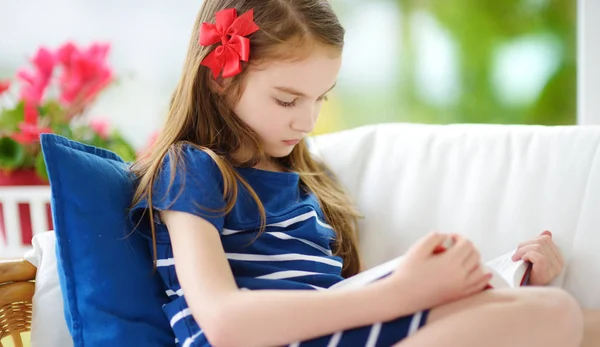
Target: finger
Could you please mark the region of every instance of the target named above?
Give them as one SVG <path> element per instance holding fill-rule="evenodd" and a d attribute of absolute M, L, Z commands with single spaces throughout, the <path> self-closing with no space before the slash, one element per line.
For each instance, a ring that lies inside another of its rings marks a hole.
<path fill-rule="evenodd" d="M 548 264 L 546 258 L 541 254 L 535 251 L 530 251 L 523 256 L 523 260 L 527 261 L 533 264 L 533 266 L 532 271 L 533 271 L 538 274 L 545 274 L 547 270 Z"/>
<path fill-rule="evenodd" d="M 476 278 L 472 283 L 467 286 L 466 292 L 470 295 L 483 291 L 487 286 L 492 278 L 492 274 L 488 273 L 487 274 L 483 274 L 483 275 Z"/>
<path fill-rule="evenodd" d="M 562 261 L 560 258 L 559 252 L 551 237 L 547 234 L 544 234 L 538 237 L 540 248 L 542 249 L 538 250 L 533 250 L 544 256 L 546 264 L 546 276 L 553 278 L 559 274 L 562 268 Z"/>
<path fill-rule="evenodd" d="M 479 264 L 470 270 L 466 278 L 465 284 L 470 285 L 480 280 L 483 277 L 487 276 L 489 273 L 487 270 L 487 268 Z"/>
<path fill-rule="evenodd" d="M 531 251 L 534 251 L 539 253 L 542 254 L 544 253 L 544 248 L 541 244 L 540 245 L 541 241 L 537 241 L 537 243 L 530 244 L 519 248 L 515 253 L 512 258 L 513 261 L 517 261 L 522 259 L 523 255 Z"/>
<path fill-rule="evenodd" d="M 516 258 L 516 253 L 522 248 L 530 245 L 539 244 L 540 242 L 538 238 L 533 238 L 535 239 L 528 240 L 524 242 L 518 244 L 517 249 L 514 254 L 512 259 L 515 261 L 520 260 Z M 522 257 L 522 254 L 521 255 Z"/>
<path fill-rule="evenodd" d="M 543 240 L 544 246 L 542 254 L 546 257 L 546 268 L 545 270 L 549 281 L 553 279 L 561 273 L 563 265 L 562 262 L 562 258 L 560 257 L 560 253 L 557 248 L 552 239 L 547 236 L 543 236 Z"/>
<path fill-rule="evenodd" d="M 529 245 L 539 243 L 539 240 L 548 238 L 551 239 L 552 239 L 552 234 L 551 232 L 546 230 L 547 231 L 542 232 L 538 237 L 528 240 L 518 244 L 517 248 L 520 248 Z"/>
<path fill-rule="evenodd" d="M 465 260 L 462 265 L 466 269 L 468 274 L 475 270 L 479 267 L 481 266 L 481 258 L 479 252 L 472 251 L 470 254 Z"/>
<path fill-rule="evenodd" d="M 559 250 L 552 237 L 549 231 L 550 235 L 544 234 L 540 237 L 547 250 L 547 253 L 543 253 L 547 255 L 547 256 L 556 267 L 560 271 L 563 265 L 563 260 Z"/>
<path fill-rule="evenodd" d="M 451 247 L 451 249 L 447 252 L 449 256 L 458 259 L 462 264 L 473 252 L 477 252 L 472 242 L 466 238 L 460 236 L 457 240 L 455 245 Z"/>
<path fill-rule="evenodd" d="M 430 256 L 438 245 L 442 244 L 445 239 L 447 239 L 448 235 L 435 232 L 432 232 L 418 240 L 413 247 L 413 251 L 420 257 L 425 257 Z"/>

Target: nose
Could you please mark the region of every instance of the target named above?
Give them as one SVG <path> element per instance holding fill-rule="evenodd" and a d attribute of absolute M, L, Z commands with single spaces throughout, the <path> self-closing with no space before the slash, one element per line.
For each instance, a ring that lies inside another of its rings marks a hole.
<path fill-rule="evenodd" d="M 317 117 L 318 113 L 318 108 L 314 107 L 309 107 L 298 112 L 292 120 L 291 124 L 291 128 L 295 131 L 300 132 L 306 134 L 311 133 L 313 129 L 316 122 Z"/>

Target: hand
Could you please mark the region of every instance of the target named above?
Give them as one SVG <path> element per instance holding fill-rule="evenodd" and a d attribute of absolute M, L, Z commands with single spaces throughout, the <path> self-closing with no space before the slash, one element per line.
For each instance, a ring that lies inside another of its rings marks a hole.
<path fill-rule="evenodd" d="M 552 239 L 552 233 L 549 231 L 545 231 L 539 236 L 532 240 L 521 243 L 513 256 L 513 261 L 517 261 L 522 259 L 533 264 L 530 280 L 530 285 L 545 285 L 549 283 L 559 275 L 563 268 L 564 262 L 557 247 Z"/>
<path fill-rule="evenodd" d="M 423 309 L 430 308 L 480 292 L 487 286 L 491 277 L 490 273 L 485 273 L 480 260 L 480 254 L 469 240 L 459 235 L 448 235 L 433 233 L 423 238 L 410 248 L 394 273 L 388 277 L 396 286 L 396 295 L 408 295 L 416 306 L 412 308 L 416 311 Z M 443 253 L 433 254 L 436 247 L 442 244 L 448 237 L 452 237 L 456 243 Z"/>

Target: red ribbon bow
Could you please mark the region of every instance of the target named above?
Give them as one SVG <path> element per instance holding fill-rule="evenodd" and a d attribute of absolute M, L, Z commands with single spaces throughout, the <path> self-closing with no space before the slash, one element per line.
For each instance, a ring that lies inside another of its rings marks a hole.
<path fill-rule="evenodd" d="M 202 23 L 199 36 L 199 43 L 203 46 L 208 46 L 220 42 L 223 44 L 214 50 L 200 63 L 211 69 L 216 79 L 221 71 L 223 78 L 235 76 L 241 72 L 241 61 L 248 61 L 250 52 L 250 40 L 245 37 L 255 32 L 260 29 L 253 20 L 253 9 L 250 10 L 238 17 L 235 8 L 231 8 L 220 11 L 216 13 L 216 24 L 206 23 Z"/>

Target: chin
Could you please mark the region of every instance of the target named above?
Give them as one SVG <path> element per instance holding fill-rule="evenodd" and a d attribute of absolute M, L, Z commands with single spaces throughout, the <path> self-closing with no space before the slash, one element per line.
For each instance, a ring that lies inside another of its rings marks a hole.
<path fill-rule="evenodd" d="M 282 148 L 273 149 L 269 149 L 266 153 L 269 157 L 274 158 L 281 158 L 286 157 L 291 154 L 292 151 L 294 147 L 280 147 Z"/>

